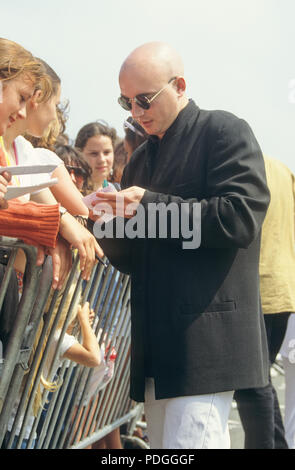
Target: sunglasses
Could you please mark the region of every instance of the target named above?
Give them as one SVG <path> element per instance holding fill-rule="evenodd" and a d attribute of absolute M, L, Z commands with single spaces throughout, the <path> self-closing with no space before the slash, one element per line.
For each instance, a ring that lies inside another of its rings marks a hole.
<path fill-rule="evenodd" d="M 170 83 L 176 79 L 178 77 L 172 77 L 165 86 L 149 98 L 145 95 L 141 94 L 138 95 L 133 98 L 128 98 L 122 95 L 118 98 L 118 102 L 122 107 L 124 109 L 130 111 L 132 108 L 132 101 L 134 101 L 137 105 L 146 110 L 150 108 L 151 103 L 155 100 L 164 89 L 168 87 Z"/>
<path fill-rule="evenodd" d="M 69 173 L 74 172 L 75 176 L 75 177 L 80 178 L 86 179 L 87 177 L 87 171 L 80 167 L 66 165 L 66 169 L 67 169 Z"/>

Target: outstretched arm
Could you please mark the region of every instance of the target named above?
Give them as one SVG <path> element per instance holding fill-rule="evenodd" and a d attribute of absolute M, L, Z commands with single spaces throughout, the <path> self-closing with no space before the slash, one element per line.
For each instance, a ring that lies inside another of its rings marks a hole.
<path fill-rule="evenodd" d="M 78 318 L 81 328 L 82 336 L 83 340 L 82 344 L 78 343 L 75 344 L 68 349 L 64 355 L 64 357 L 78 363 L 88 367 L 95 367 L 101 364 L 101 356 L 99 344 L 91 325 L 91 311 L 89 308 L 89 303 L 87 302 L 82 306 L 84 307 L 79 306 L 78 314 Z"/>

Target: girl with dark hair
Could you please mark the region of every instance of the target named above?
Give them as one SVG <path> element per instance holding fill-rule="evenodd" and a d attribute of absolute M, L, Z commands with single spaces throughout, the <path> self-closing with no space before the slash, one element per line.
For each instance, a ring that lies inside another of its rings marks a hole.
<path fill-rule="evenodd" d="M 104 180 L 108 180 L 112 174 L 113 170 L 114 154 L 114 148 L 116 144 L 117 136 L 116 130 L 108 125 L 105 121 L 98 121 L 96 122 L 90 123 L 81 128 L 76 138 L 75 145 L 82 153 L 85 160 L 91 168 L 92 172 L 88 193 L 93 192 L 102 188 Z"/>

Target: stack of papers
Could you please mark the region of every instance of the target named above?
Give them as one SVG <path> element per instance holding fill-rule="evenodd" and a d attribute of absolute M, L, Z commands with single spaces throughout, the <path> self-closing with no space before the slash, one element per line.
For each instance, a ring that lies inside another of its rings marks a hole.
<path fill-rule="evenodd" d="M 7 191 L 5 195 L 6 200 L 14 199 L 29 193 L 33 193 L 37 191 L 51 186 L 57 184 L 58 180 L 57 178 L 52 178 L 39 184 L 27 186 L 15 186 L 11 185 L 7 186 Z M 8 171 L 12 175 L 36 174 L 45 173 L 51 174 L 58 165 L 48 164 L 50 165 L 28 165 L 18 166 L 0 167 L 0 171 Z"/>

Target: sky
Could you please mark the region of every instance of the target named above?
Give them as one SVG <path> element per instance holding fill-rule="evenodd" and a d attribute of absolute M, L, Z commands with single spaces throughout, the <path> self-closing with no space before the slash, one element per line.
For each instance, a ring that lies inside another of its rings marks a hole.
<path fill-rule="evenodd" d="M 225 109 L 246 120 L 252 128 L 264 153 L 282 161 L 295 173 L 295 4 L 294 0 L 152 0 L 146 2 L 139 0 L 52 0 L 48 1 L 32 0 L 1 1 L 1 21 L 0 36 L 14 40 L 48 63 L 58 74 L 62 81 L 62 101 L 69 100 L 69 113 L 66 132 L 74 140 L 81 126 L 98 119 L 103 119 L 116 128 L 119 136 L 124 137 L 123 123 L 129 114 L 118 106 L 117 99 L 120 93 L 118 75 L 122 62 L 134 48 L 148 41 L 163 41 L 172 45 L 183 57 L 188 97 L 193 98 L 202 109 Z"/>

